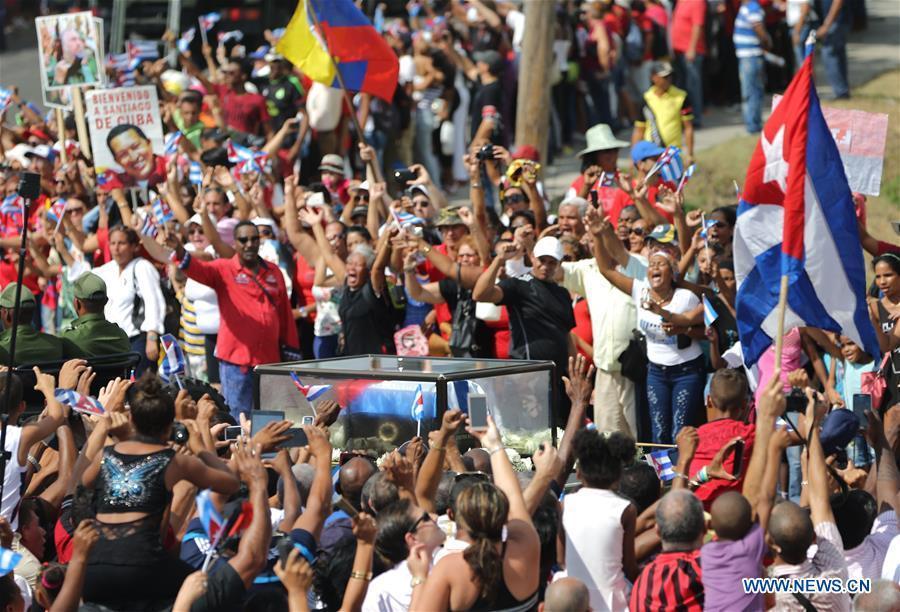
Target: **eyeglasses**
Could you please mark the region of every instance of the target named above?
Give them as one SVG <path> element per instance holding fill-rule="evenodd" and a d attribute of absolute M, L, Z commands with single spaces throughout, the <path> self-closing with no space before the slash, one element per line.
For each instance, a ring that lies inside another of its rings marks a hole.
<path fill-rule="evenodd" d="M 237 237 L 236 240 L 241 244 L 253 243 L 257 243 L 261 240 L 259 236 L 246 236 L 242 237 Z"/>
<path fill-rule="evenodd" d="M 224 75 L 230 75 L 237 74 L 237 70 L 233 69 L 220 69 L 220 73 Z"/>
<path fill-rule="evenodd" d="M 433 522 L 433 520 L 428 512 L 423 512 L 422 516 L 417 519 L 407 532 L 407 533 L 414 534 L 421 525 L 428 522 Z"/>
<path fill-rule="evenodd" d="M 504 204 L 512 204 L 525 202 L 527 200 L 523 194 L 513 194 L 504 198 Z"/>
<path fill-rule="evenodd" d="M 54 181 L 55 184 L 64 184 L 68 182 L 66 178 L 55 178 Z"/>
<path fill-rule="evenodd" d="M 460 252 L 457 256 L 459 259 L 468 258 L 474 259 L 479 257 L 480 256 L 476 253 L 464 253 Z"/>
<path fill-rule="evenodd" d="M 367 193 L 358 193 L 353 196 L 353 200 L 359 201 L 363 201 L 368 202 L 369 200 L 369 194 Z"/>
<path fill-rule="evenodd" d="M 629 233 L 641 236 L 645 235 L 646 232 L 644 228 L 638 227 L 636 228 L 631 228 Z"/>
<path fill-rule="evenodd" d="M 79 207 L 68 207 L 66 210 L 73 214 L 82 214 L 85 212 L 85 208 L 81 206 L 77 206 Z"/>
<path fill-rule="evenodd" d="M 417 200 L 412 202 L 413 207 L 427 207 L 430 205 L 430 201 L 426 200 Z"/>

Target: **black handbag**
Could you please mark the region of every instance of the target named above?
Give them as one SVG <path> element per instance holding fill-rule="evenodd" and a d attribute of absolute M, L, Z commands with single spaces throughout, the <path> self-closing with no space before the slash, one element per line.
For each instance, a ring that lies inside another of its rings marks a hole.
<path fill-rule="evenodd" d="M 479 348 L 476 342 L 476 331 L 478 323 L 475 312 L 475 303 L 469 291 L 464 293 L 461 283 L 461 268 L 457 266 L 457 300 L 452 319 L 452 329 L 449 341 L 450 353 L 455 357 L 473 357 Z"/>
<path fill-rule="evenodd" d="M 646 337 L 638 329 L 632 329 L 632 336 L 626 348 L 618 358 L 623 376 L 636 383 L 640 384 L 646 380 L 648 363 Z"/>

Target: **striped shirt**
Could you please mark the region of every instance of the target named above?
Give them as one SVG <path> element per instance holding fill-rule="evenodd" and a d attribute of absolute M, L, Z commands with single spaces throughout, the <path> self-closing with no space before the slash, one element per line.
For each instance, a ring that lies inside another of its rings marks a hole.
<path fill-rule="evenodd" d="M 741 5 L 734 23 L 733 41 L 738 58 L 754 57 L 761 56 L 763 52 L 759 37 L 754 29 L 755 25 L 764 23 L 764 12 L 757 0 L 750 0 Z"/>
<path fill-rule="evenodd" d="M 660 553 L 639 575 L 633 586 L 629 609 L 633 612 L 666 612 L 670 610 L 703 612 L 704 594 L 700 561 L 700 549 L 687 552 L 681 551 Z"/>

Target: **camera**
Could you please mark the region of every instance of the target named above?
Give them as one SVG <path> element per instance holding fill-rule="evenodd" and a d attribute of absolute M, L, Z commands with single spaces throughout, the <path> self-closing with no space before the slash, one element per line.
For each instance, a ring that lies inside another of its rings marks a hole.
<path fill-rule="evenodd" d="M 785 412 L 798 412 L 802 413 L 805 412 L 808 403 L 808 399 L 802 389 L 795 387 L 786 395 L 786 405 Z"/>
<path fill-rule="evenodd" d="M 494 160 L 493 144 L 485 144 L 478 150 L 476 154 L 476 158 L 479 162 L 483 162 L 489 160 Z"/>
<path fill-rule="evenodd" d="M 408 169 L 404 169 L 400 170 L 396 170 L 393 175 L 394 179 L 398 184 L 402 186 L 406 186 L 408 182 L 416 179 L 418 175 L 415 171 Z"/>
<path fill-rule="evenodd" d="M 172 427 L 172 432 L 170 438 L 171 441 L 177 444 L 183 445 L 187 444 L 189 437 L 189 433 L 185 425 L 179 422 L 175 422 Z"/>

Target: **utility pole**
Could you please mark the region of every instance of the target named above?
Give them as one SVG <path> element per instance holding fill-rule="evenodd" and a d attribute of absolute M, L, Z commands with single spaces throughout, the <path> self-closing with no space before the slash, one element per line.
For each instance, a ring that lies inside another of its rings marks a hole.
<path fill-rule="evenodd" d="M 517 114 L 515 141 L 516 145 L 531 144 L 540 151 L 542 162 L 547 159 L 551 101 L 550 72 L 553 60 L 553 43 L 556 24 L 556 2 L 549 0 L 524 0 L 524 10 L 526 21 L 519 67 Z"/>

